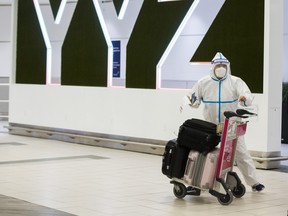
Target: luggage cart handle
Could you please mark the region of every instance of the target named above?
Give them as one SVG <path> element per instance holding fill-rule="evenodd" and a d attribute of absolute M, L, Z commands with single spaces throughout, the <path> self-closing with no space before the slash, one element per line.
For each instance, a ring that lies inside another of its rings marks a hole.
<path fill-rule="evenodd" d="M 250 112 L 244 109 L 237 109 L 236 112 L 229 111 L 225 111 L 224 114 L 224 116 L 228 119 L 232 117 L 248 118 L 250 116 L 257 116 L 257 114 Z"/>
<path fill-rule="evenodd" d="M 240 115 L 235 112 L 230 111 L 226 111 L 225 110 L 224 115 L 227 119 L 231 119 L 229 118 L 233 117 L 248 118 L 248 116 L 244 116 Z"/>
<path fill-rule="evenodd" d="M 255 113 L 249 112 L 248 110 L 242 109 L 237 109 L 236 112 L 238 115 L 243 115 L 241 116 L 245 115 L 256 116 L 258 115 Z"/>

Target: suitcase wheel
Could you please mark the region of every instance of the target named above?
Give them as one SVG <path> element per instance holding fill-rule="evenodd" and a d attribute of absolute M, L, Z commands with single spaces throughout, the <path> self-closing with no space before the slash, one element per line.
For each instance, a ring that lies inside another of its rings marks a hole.
<path fill-rule="evenodd" d="M 244 185 L 242 184 L 239 185 L 232 190 L 232 194 L 233 192 L 234 197 L 239 198 L 240 198 L 246 193 L 246 189 Z"/>
<path fill-rule="evenodd" d="M 173 192 L 176 197 L 180 199 L 184 198 L 186 196 L 187 192 L 185 185 L 180 183 L 175 183 L 173 188 Z"/>
<path fill-rule="evenodd" d="M 218 197 L 218 202 L 223 205 L 230 205 L 228 204 L 232 203 L 233 199 L 233 195 L 231 191 L 227 191 L 227 194 L 222 196 Z"/>

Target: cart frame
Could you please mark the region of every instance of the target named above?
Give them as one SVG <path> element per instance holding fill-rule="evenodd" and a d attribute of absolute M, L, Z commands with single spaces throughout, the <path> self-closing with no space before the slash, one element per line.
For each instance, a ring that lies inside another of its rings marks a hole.
<path fill-rule="evenodd" d="M 246 189 L 236 172 L 233 172 L 234 163 L 238 137 L 243 136 L 246 132 L 248 120 L 244 121 L 243 119 L 253 116 L 258 115 L 243 109 L 240 109 L 235 112 L 228 111 L 224 112 L 225 119 L 223 124 L 219 124 L 221 138 L 220 151 L 215 176 L 214 184 L 213 188 L 208 189 L 206 188 L 201 188 L 191 185 L 187 185 L 194 188 L 193 192 L 187 192 L 186 182 L 181 179 L 176 178 L 172 178 L 170 183 L 174 185 L 173 191 L 175 196 L 178 198 L 183 198 L 187 195 L 194 195 L 199 196 L 201 193 L 201 191 L 209 190 L 209 193 L 217 198 L 219 203 L 223 205 L 227 205 L 231 204 L 233 200 L 233 196 L 237 198 L 243 197 L 246 192 Z"/>

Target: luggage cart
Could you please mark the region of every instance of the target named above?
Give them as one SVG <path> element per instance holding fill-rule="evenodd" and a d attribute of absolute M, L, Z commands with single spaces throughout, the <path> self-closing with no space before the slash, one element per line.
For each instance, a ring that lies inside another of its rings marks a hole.
<path fill-rule="evenodd" d="M 220 136 L 221 134 L 221 140 L 219 156 L 217 166 L 215 173 L 215 178 L 213 188 L 202 188 L 198 186 L 193 185 L 189 185 L 186 187 L 187 183 L 182 179 L 174 178 L 169 182 L 174 185 L 173 192 L 176 197 L 180 199 L 184 198 L 186 195 L 190 195 L 199 196 L 203 190 L 204 191 L 209 190 L 209 193 L 217 198 L 219 203 L 223 205 L 228 205 L 232 203 L 233 197 L 240 198 L 246 193 L 246 189 L 236 172 L 233 172 L 234 160 L 235 153 L 237 142 L 237 138 L 245 134 L 247 126 L 248 121 L 243 119 L 253 116 L 258 115 L 243 109 L 239 109 L 234 112 L 228 111 L 224 112 L 225 119 L 224 124 L 220 125 L 221 129 Z M 187 192 L 187 188 L 193 186 L 193 192 Z"/>

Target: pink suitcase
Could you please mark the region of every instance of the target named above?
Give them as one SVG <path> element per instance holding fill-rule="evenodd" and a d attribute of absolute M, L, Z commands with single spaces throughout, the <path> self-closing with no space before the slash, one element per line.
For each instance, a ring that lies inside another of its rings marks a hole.
<path fill-rule="evenodd" d="M 216 170 L 217 167 L 220 150 L 219 149 L 215 149 L 215 150 L 207 154 L 206 159 L 203 165 L 203 171 L 199 187 L 205 189 L 213 189 L 214 185 Z"/>
<path fill-rule="evenodd" d="M 183 179 L 186 184 L 192 185 L 198 187 L 199 187 L 199 183 L 202 175 L 203 167 L 203 160 L 205 160 L 205 156 L 197 151 L 191 150 L 189 153 L 186 166 L 184 175 Z"/>

